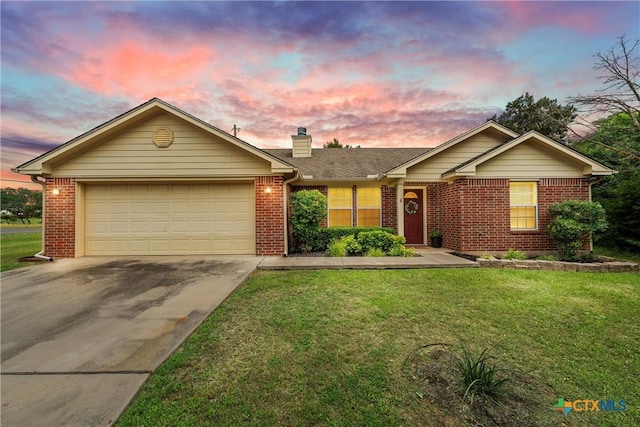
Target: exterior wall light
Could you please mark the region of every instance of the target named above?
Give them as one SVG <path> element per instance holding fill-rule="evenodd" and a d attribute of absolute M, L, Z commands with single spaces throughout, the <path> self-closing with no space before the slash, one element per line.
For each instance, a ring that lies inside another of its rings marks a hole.
<path fill-rule="evenodd" d="M 272 192 L 272 188 L 268 186 L 265 189 L 265 193 L 270 194 Z"/>
<path fill-rule="evenodd" d="M 58 196 L 60 193 L 61 192 L 59 188 L 55 188 L 52 190 L 52 194 L 55 196 Z"/>

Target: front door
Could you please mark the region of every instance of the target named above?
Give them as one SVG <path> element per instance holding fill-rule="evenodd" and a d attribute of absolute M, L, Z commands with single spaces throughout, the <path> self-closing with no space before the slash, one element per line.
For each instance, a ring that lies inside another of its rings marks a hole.
<path fill-rule="evenodd" d="M 422 190 L 416 189 L 414 190 L 408 189 L 404 191 L 403 201 L 404 211 L 404 234 L 407 244 L 424 244 L 424 207 L 423 194 Z"/>

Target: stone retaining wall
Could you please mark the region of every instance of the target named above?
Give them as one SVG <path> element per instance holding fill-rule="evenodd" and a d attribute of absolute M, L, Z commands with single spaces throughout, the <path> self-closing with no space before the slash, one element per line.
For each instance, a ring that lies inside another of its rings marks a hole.
<path fill-rule="evenodd" d="M 512 269 L 547 270 L 560 271 L 602 272 L 639 272 L 638 264 L 630 262 L 625 262 L 612 260 L 608 260 L 598 263 L 583 263 L 556 261 L 530 260 L 510 260 L 477 258 L 476 260 L 480 267 L 489 268 Z"/>

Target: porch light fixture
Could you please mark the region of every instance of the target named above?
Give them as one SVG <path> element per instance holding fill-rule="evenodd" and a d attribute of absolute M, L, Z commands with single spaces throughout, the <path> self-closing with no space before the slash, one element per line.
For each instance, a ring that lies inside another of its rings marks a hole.
<path fill-rule="evenodd" d="M 60 190 L 59 188 L 56 188 L 52 189 L 52 195 L 57 196 L 59 195 L 61 191 Z"/>
<path fill-rule="evenodd" d="M 272 188 L 268 186 L 265 189 L 265 193 L 270 194 L 272 192 Z"/>

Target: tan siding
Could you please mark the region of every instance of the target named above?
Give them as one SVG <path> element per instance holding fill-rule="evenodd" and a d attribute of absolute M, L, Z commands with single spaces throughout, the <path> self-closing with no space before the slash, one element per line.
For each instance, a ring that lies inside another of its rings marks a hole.
<path fill-rule="evenodd" d="M 476 177 L 515 178 L 519 178 L 574 177 L 581 177 L 583 174 L 582 165 L 578 164 L 575 160 L 560 158 L 532 143 L 525 142 L 478 166 L 476 170 Z"/>
<path fill-rule="evenodd" d="M 508 137 L 502 134 L 498 135 L 493 132 L 486 131 L 473 136 L 466 140 L 462 141 L 455 145 L 412 167 L 407 170 L 406 181 L 440 180 L 442 173 L 472 158 L 489 150 L 506 141 Z"/>
<path fill-rule="evenodd" d="M 174 116 L 165 113 L 154 117 L 132 129 L 128 130 L 61 164 L 53 167 L 53 176 L 94 177 L 150 177 L 154 176 L 171 177 L 201 177 L 262 175 L 271 173 L 269 162 L 251 155 L 225 141 L 205 132 Z M 167 148 L 158 148 L 152 141 L 153 132 L 159 127 L 169 127 L 174 135 L 174 142 Z"/>

